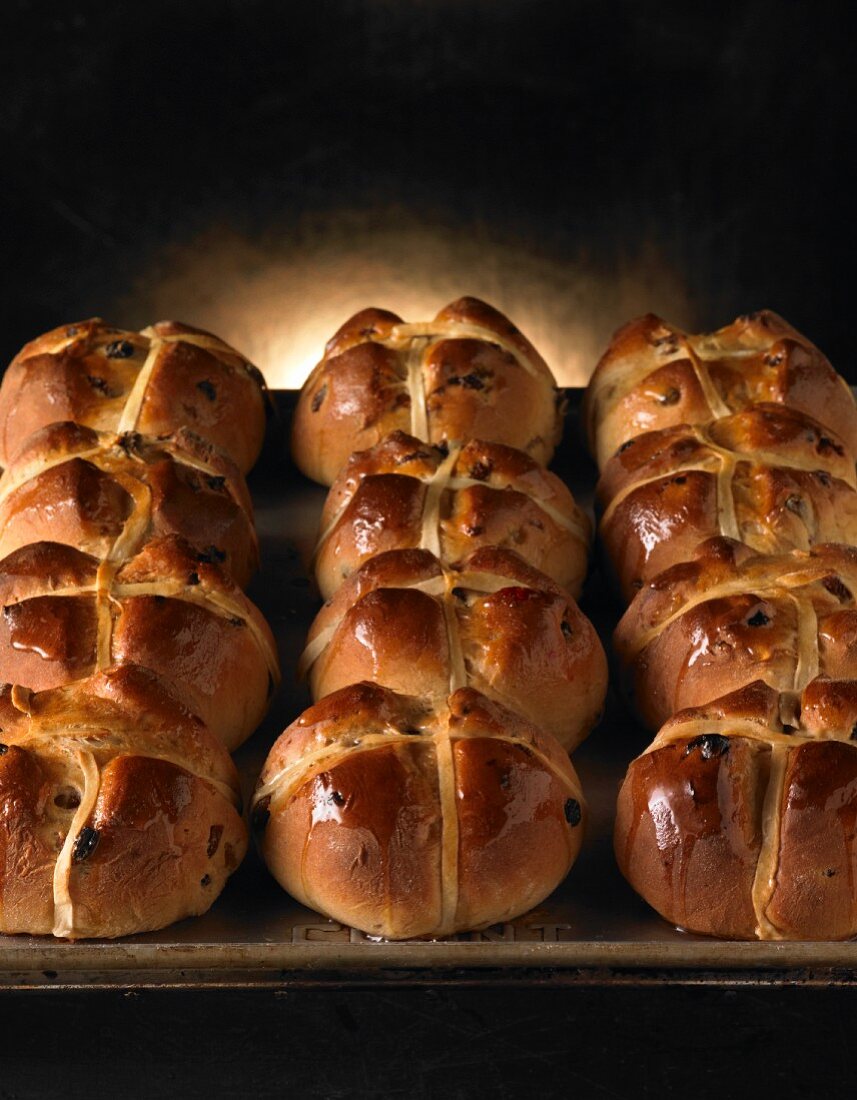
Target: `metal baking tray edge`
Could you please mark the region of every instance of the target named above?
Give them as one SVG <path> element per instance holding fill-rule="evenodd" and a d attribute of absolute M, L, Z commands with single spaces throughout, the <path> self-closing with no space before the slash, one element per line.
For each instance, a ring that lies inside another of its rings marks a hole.
<path fill-rule="evenodd" d="M 592 815 L 582 855 L 566 881 L 536 910 L 509 924 L 440 941 L 376 942 L 298 905 L 276 885 L 253 850 L 208 914 L 156 932 L 117 941 L 63 942 L 46 937 L 0 936 L 0 991 L 72 988 L 326 987 L 453 982 L 457 984 L 526 983 L 538 985 L 660 983 L 857 985 L 857 942 L 727 942 L 689 935 L 667 925 L 637 897 L 620 876 L 613 860 L 611 834 L 615 793 L 628 762 L 649 740 L 611 691 L 603 722 L 575 756 Z M 289 460 L 287 440 L 295 393 L 283 391 L 272 394 L 274 409 L 263 456 L 250 478 L 263 554 L 263 569 L 249 590 L 277 634 L 284 671 L 284 685 L 264 725 L 236 755 L 247 801 L 268 749 L 281 730 L 309 703 L 305 688 L 294 680 L 294 667 L 319 601 L 307 574 L 325 490 L 301 478 Z M 584 505 L 590 505 L 596 473 L 578 438 L 579 391 L 570 391 L 566 434 L 553 465 Z M 581 604 L 607 640 L 620 610 L 601 582 L 597 559 Z"/>

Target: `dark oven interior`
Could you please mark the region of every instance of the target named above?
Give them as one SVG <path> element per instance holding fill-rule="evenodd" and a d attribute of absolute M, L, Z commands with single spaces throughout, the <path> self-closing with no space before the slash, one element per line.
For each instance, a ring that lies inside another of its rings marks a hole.
<path fill-rule="evenodd" d="M 753 0 L 731 5 L 545 0 L 235 0 L 94 4 L 19 1 L 4 8 L 2 120 L 5 206 L 2 356 L 5 363 L 25 340 L 57 324 L 96 314 L 128 327 L 168 315 L 215 330 L 257 360 L 274 386 L 296 387 L 333 330 L 354 310 L 373 303 L 417 319 L 464 292 L 484 297 L 508 312 L 539 346 L 564 384 L 583 385 L 611 331 L 630 316 L 652 310 L 686 326 L 715 327 L 763 305 L 781 313 L 825 350 L 839 369 L 857 380 L 849 357 L 851 180 L 844 162 L 851 145 L 853 81 L 847 8 Z"/>

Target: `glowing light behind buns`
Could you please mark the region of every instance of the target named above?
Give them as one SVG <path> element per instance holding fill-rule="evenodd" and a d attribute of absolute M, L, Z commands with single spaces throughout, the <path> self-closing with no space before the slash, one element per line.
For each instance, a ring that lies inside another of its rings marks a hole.
<path fill-rule="evenodd" d="M 651 246 L 625 263 L 619 271 L 599 272 L 584 261 L 564 265 L 540 255 L 537 244 L 494 240 L 483 228 L 469 235 L 449 227 L 425 225 L 402 215 L 387 215 L 382 226 L 373 225 L 369 217 L 344 214 L 301 227 L 300 233 L 251 238 L 227 228 L 212 228 L 188 244 L 168 246 L 111 314 L 119 323 L 142 326 L 154 318 L 179 319 L 215 332 L 243 352 L 261 368 L 273 388 L 298 388 L 321 356 L 325 343 L 349 316 L 368 305 L 387 308 L 410 320 L 427 320 L 448 301 L 465 294 L 481 297 L 506 313 L 539 349 L 563 386 L 583 386 L 614 329 L 630 317 L 649 311 L 662 312 L 679 323 L 694 323 L 685 291 Z"/>

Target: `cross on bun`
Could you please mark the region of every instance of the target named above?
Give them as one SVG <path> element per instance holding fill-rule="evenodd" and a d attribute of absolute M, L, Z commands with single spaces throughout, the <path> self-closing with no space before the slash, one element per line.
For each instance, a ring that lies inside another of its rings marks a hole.
<path fill-rule="evenodd" d="M 326 599 L 371 556 L 388 550 L 411 548 L 429 549 L 447 563 L 458 562 L 474 549 L 491 545 L 512 549 L 578 598 L 586 572 L 592 525 L 562 481 L 521 450 L 473 439 L 450 447 L 432 446 L 399 430 L 368 450 L 353 453 L 330 489 L 321 518 L 321 534 L 315 556 L 315 572 L 321 593 Z"/>
<path fill-rule="evenodd" d="M 44 540 L 75 547 L 98 558 L 106 558 L 129 522 L 137 542 L 177 534 L 223 568 L 243 588 L 258 567 L 259 554 L 251 501 L 244 479 L 228 456 L 184 428 L 156 441 L 133 432 L 118 436 L 66 421 L 41 428 L 28 439 L 0 479 L 0 559 L 23 546 Z"/>
<path fill-rule="evenodd" d="M 593 377 L 586 401 L 591 443 L 601 466 L 601 530 L 617 579 L 630 604 L 613 637 L 630 697 L 644 725 L 660 730 L 650 747 L 631 764 L 619 796 L 614 848 L 621 869 L 633 886 L 666 918 L 691 931 L 737 938 L 822 939 L 857 935 L 855 824 L 857 820 L 857 532 L 857 408 L 847 386 L 815 348 L 777 316 L 763 311 L 710 335 L 689 336 L 655 318 L 644 318 L 621 329 Z"/>
<path fill-rule="evenodd" d="M 598 531 L 626 601 L 659 572 L 691 557 L 698 542 L 721 534 L 743 542 L 759 553 L 775 553 L 792 549 L 804 550 L 823 542 L 857 543 L 857 485 L 854 457 L 830 430 L 796 410 L 762 403 L 705 425 L 684 425 L 643 434 L 625 442 L 604 466 L 597 492 L 602 513 Z"/>
<path fill-rule="evenodd" d="M 99 559 L 67 546 L 42 541 L 19 549 L 0 562 L 0 681 L 23 684 L 37 690 L 61 686 L 117 663 L 137 663 L 162 675 L 185 705 L 201 717 L 230 751 L 246 739 L 265 715 L 278 674 L 275 642 L 263 617 L 243 592 L 214 565 L 176 536 L 149 541 L 136 555 L 108 570 Z"/>
<path fill-rule="evenodd" d="M 281 885 L 304 904 L 371 935 L 394 939 L 444 936 L 509 919 L 539 903 L 565 877 L 581 846 L 586 811 L 577 775 L 561 746 L 517 715 L 468 688 L 458 689 L 440 706 L 369 683 L 357 683 L 332 693 L 309 709 L 284 732 L 269 754 L 253 799 L 253 819 L 263 857 Z"/>
<path fill-rule="evenodd" d="M 779 691 L 759 681 L 704 706 L 681 711 L 665 724 L 650 747 L 630 765 L 619 795 L 615 836 L 617 861 L 628 881 L 663 917 L 692 932 L 735 938 L 835 940 L 857 935 L 857 896 L 853 873 L 857 855 L 857 683 L 817 678 L 808 683 L 784 719 Z"/>
<path fill-rule="evenodd" d="M 0 930 L 74 938 L 120 936 L 154 929 L 206 910 L 243 857 L 248 837 L 240 812 L 239 780 L 228 754 L 200 720 L 183 707 L 161 680 L 149 671 L 126 664 L 60 688 L 36 693 L 7 685 L 0 688 L 0 860 Z"/>
<path fill-rule="evenodd" d="M 594 628 L 564 590 L 512 552 L 488 546 L 469 554 L 458 566 L 446 566 L 425 550 L 389 551 L 369 559 L 320 611 L 310 631 L 303 661 L 316 699 L 351 683 L 371 679 L 392 689 L 431 700 L 439 705 L 459 687 L 472 686 L 555 736 L 568 752 L 583 740 L 601 715 L 607 684 L 606 658 Z"/>
<path fill-rule="evenodd" d="M 324 357 L 303 386 L 293 422 L 292 447 L 295 464 L 311 479 L 330 486 L 353 452 L 374 446 L 393 431 L 407 431 L 418 439 L 439 445 L 473 438 L 501 443 L 524 450 L 540 463 L 549 463 L 561 433 L 561 411 L 552 373 L 533 347 L 505 316 L 476 298 L 462 298 L 441 310 L 432 322 L 408 323 L 389 311 L 365 309 L 346 322 L 328 343 Z"/>
<path fill-rule="evenodd" d="M 133 431 L 149 436 L 169 435 L 185 426 L 226 453 L 243 474 L 249 471 L 260 453 L 265 429 L 264 380 L 257 369 L 220 339 L 199 329 L 171 321 L 159 322 L 137 333 L 111 327 L 98 318 L 55 329 L 26 345 L 10 364 L 0 386 L 0 466 L 7 466 L 25 441 L 39 429 L 57 421 L 71 421 L 101 431 L 118 434 Z"/>
<path fill-rule="evenodd" d="M 847 386 L 820 351 L 774 312 L 762 311 L 744 316 L 714 333 L 690 335 L 651 314 L 620 328 L 595 370 L 586 391 L 583 410 L 590 447 L 601 469 L 622 444 L 645 432 L 682 425 L 705 424 L 758 403 L 778 403 L 803 412 L 834 432 L 852 454 L 857 454 L 857 407 Z"/>
<path fill-rule="evenodd" d="M 816 675 L 849 680 L 855 673 L 854 657 L 857 640 L 857 548 L 821 544 L 810 551 L 768 556 L 755 555 L 742 545 L 718 538 L 702 543 L 692 560 L 673 567 L 658 576 L 637 595 L 619 624 L 613 641 L 627 679 L 629 694 L 643 723 L 655 730 L 676 711 L 703 703 L 760 678 L 782 693 L 798 693 Z"/>

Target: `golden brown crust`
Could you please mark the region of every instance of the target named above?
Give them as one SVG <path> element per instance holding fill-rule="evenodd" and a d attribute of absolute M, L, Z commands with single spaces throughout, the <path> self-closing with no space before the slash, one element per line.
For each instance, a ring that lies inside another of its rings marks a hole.
<path fill-rule="evenodd" d="M 606 658 L 593 627 L 563 590 L 512 552 L 488 546 L 469 554 L 459 565 L 445 567 L 427 550 L 388 551 L 368 560 L 320 611 L 309 633 L 306 654 L 315 699 L 359 680 L 370 679 L 401 692 L 434 700 L 438 705 L 456 688 L 468 685 L 511 708 L 555 736 L 569 751 L 585 737 L 600 715 L 606 692 Z"/>
<path fill-rule="evenodd" d="M 680 709 L 698 705 L 760 679 L 783 693 L 799 693 L 816 674 L 844 680 L 852 676 L 857 630 L 857 548 L 821 544 L 810 551 L 770 556 L 753 555 L 747 548 L 723 539 L 711 539 L 699 547 L 693 559 L 658 574 L 637 596 L 617 627 L 614 640 L 637 712 L 645 724 L 654 730 Z"/>
<path fill-rule="evenodd" d="M 246 850 L 246 831 L 240 815 L 238 777 L 228 755 L 203 724 L 182 706 L 150 671 L 128 666 L 107 671 L 61 689 L 34 694 L 7 686 L 0 690 L 2 745 L 0 752 L 0 904 L 1 931 L 78 937 L 111 937 L 155 929 L 207 909 Z"/>
<path fill-rule="evenodd" d="M 780 693 L 760 682 L 701 707 L 680 712 L 665 725 L 652 746 L 630 766 L 619 796 L 615 835 L 617 861 L 628 880 L 666 919 L 692 931 L 735 938 L 798 939 L 840 939 L 857 935 L 857 892 L 852 871 L 857 853 L 857 744 L 854 739 L 857 685 L 816 678 L 805 688 L 788 723 L 782 722 Z"/>
<path fill-rule="evenodd" d="M 562 481 L 520 450 L 472 439 L 452 451 L 423 443 L 404 432 L 394 432 L 374 447 L 351 455 L 329 492 L 321 519 L 321 534 L 315 560 L 316 575 L 322 595 L 327 598 L 371 556 L 388 550 L 420 547 L 437 553 L 445 562 L 456 563 L 477 547 L 493 545 L 513 550 L 578 597 L 585 574 L 592 526 Z"/>
<path fill-rule="evenodd" d="M 139 333 L 112 328 L 97 318 L 53 330 L 26 345 L 9 366 L 0 387 L 0 465 L 7 466 L 24 442 L 39 429 L 58 421 L 71 421 L 107 432 L 137 431 L 149 436 L 170 435 L 185 424 L 229 455 L 243 473 L 253 465 L 261 449 L 265 424 L 263 385 L 259 372 L 234 350 L 212 335 L 176 322 L 161 322 Z"/>
<path fill-rule="evenodd" d="M 445 935 L 510 919 L 541 901 L 564 877 L 581 847 L 585 809 L 577 777 L 568 759 L 553 739 L 471 689 L 458 690 L 439 709 L 372 684 L 360 683 L 331 694 L 300 716 L 271 749 L 253 801 L 261 852 L 276 879 L 300 901 L 370 934 L 394 939 Z"/>
<path fill-rule="evenodd" d="M 658 572 L 691 557 L 698 542 L 719 534 L 740 540 L 761 554 L 806 549 L 821 542 L 857 543 L 857 495 L 853 458 L 834 434 L 803 414 L 777 406 L 761 404 L 703 426 L 683 426 L 647 433 L 630 440 L 606 463 L 597 490 L 603 512 L 599 531 L 626 600 Z"/>
<path fill-rule="evenodd" d="M 819 350 L 775 313 L 762 311 L 739 318 L 731 324 L 711 334 L 689 335 L 652 314 L 633 321 L 619 330 L 596 368 L 585 394 L 584 411 L 591 448 L 601 468 L 623 443 L 643 433 L 684 424 L 703 424 L 761 402 L 779 403 L 809 415 L 838 435 L 852 455 L 857 454 L 857 407 L 847 386 Z"/>
<path fill-rule="evenodd" d="M 53 424 L 34 433 L 18 452 L 0 480 L 0 558 L 25 545 L 47 539 L 74 547 L 100 558 L 107 558 L 129 521 L 135 526 L 135 542 L 138 547 L 149 538 L 178 535 L 222 564 L 240 586 L 245 587 L 258 565 L 258 548 L 249 493 L 238 470 L 227 456 L 185 428 L 160 441 L 148 440 L 136 433 L 114 436 L 67 422 Z"/>
<path fill-rule="evenodd" d="M 24 547 L 0 562 L 0 680 L 42 690 L 68 684 L 112 663 L 138 663 L 161 673 L 184 703 L 201 716 L 231 750 L 254 731 L 266 710 L 277 676 L 276 645 L 260 612 L 221 570 L 176 536 L 153 540 L 113 574 L 105 574 L 96 559 L 72 548 L 47 542 Z"/>
<path fill-rule="evenodd" d="M 407 431 L 425 442 L 446 443 L 478 438 L 519 448 L 546 465 L 562 432 L 554 381 L 546 364 L 519 331 L 502 314 L 477 299 L 463 298 L 442 309 L 432 322 L 408 325 L 386 311 L 364 310 L 348 321 L 328 344 L 325 355 L 302 388 L 293 424 L 292 449 L 297 466 L 308 476 L 329 486 L 354 451 L 372 447 L 393 431 Z"/>

